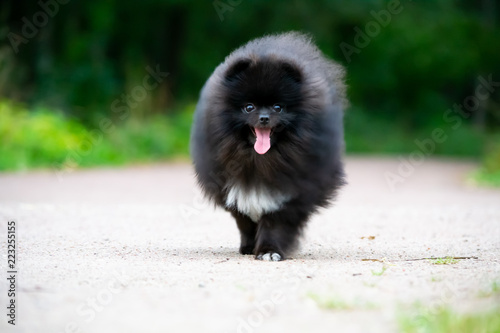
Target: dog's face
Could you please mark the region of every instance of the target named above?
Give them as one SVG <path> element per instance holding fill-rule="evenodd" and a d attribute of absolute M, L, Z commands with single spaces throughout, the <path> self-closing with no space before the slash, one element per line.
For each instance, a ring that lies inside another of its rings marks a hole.
<path fill-rule="evenodd" d="M 302 76 L 299 68 L 288 62 L 268 58 L 255 61 L 250 59 L 241 59 L 228 68 L 225 77 L 225 86 L 227 90 L 227 103 L 230 107 L 224 113 L 236 136 L 254 146 L 255 151 L 259 154 L 265 154 L 273 144 L 277 144 L 284 131 L 293 124 L 297 117 L 299 106 L 302 100 L 301 93 Z"/>

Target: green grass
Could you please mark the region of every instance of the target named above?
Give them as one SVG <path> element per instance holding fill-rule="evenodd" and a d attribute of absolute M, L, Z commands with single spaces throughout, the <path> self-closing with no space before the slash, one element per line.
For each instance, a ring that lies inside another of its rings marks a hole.
<path fill-rule="evenodd" d="M 353 308 L 351 304 L 348 303 L 344 300 L 336 296 L 323 297 L 316 294 L 311 293 L 307 295 L 310 298 L 321 308 L 331 310 L 348 310 Z"/>
<path fill-rule="evenodd" d="M 482 168 L 472 173 L 471 177 L 471 181 L 477 185 L 481 186 L 492 187 L 500 187 L 500 171 L 490 172 L 486 171 L 486 170 Z"/>
<path fill-rule="evenodd" d="M 188 157 L 189 136 L 194 104 L 176 112 L 170 112 L 168 117 L 164 115 L 156 115 L 140 120 L 133 117 L 125 121 L 118 119 L 111 119 L 112 127 L 108 130 L 97 125 L 87 127 L 57 111 L 40 108 L 29 110 L 25 107 L 8 101 L 0 100 L 0 170 L 22 170 L 34 168 L 88 167 L 102 165 L 118 165 L 163 160 L 179 156 Z M 360 109 L 353 108 L 346 113 L 345 122 L 345 134 L 348 153 L 380 153 L 397 154 L 405 157 L 417 149 L 414 139 L 424 140 L 430 138 L 433 128 L 416 131 L 395 124 L 390 120 L 385 120 Z M 442 126 L 448 138 L 445 142 L 436 144 L 432 155 L 477 156 L 482 149 L 484 138 L 470 127 L 464 124 L 454 131 Z M 479 184 L 500 185 L 500 145 L 495 145 L 495 140 L 491 143 L 483 167 L 475 178 Z"/>
<path fill-rule="evenodd" d="M 307 297 L 313 300 L 320 308 L 328 310 L 340 311 L 347 310 L 366 310 L 375 309 L 378 307 L 372 303 L 368 302 L 364 302 L 359 300 L 348 302 L 338 296 L 329 294 L 330 295 L 319 295 L 315 293 L 308 293 Z"/>
<path fill-rule="evenodd" d="M 401 333 L 496 333 L 500 332 L 500 308 L 493 309 L 485 312 L 460 314 L 448 308 L 440 308 L 436 309 L 420 307 L 411 312 L 402 314 L 398 318 L 399 327 Z"/>
<path fill-rule="evenodd" d="M 484 155 L 481 168 L 473 173 L 471 176 L 471 181 L 476 184 L 482 186 L 500 187 L 500 135 L 496 135 L 489 138 L 488 142 L 486 144 L 485 154 Z"/>
<path fill-rule="evenodd" d="M 371 270 L 372 275 L 376 276 L 380 276 L 383 275 L 388 268 L 387 266 L 383 266 L 381 270 L 379 271 L 377 271 Z"/>
<path fill-rule="evenodd" d="M 485 297 L 500 296 L 500 280 L 498 281 L 493 281 L 488 289 L 479 291 L 479 295 L 481 297 Z"/>
<path fill-rule="evenodd" d="M 494 281 L 493 283 L 492 281 L 491 290 L 492 294 L 496 294 L 500 293 L 500 282 L 498 281 Z"/>
<path fill-rule="evenodd" d="M 62 113 L 44 109 L 36 109 L 30 112 L 21 106 L 4 101 L 0 103 L 0 170 L 22 170 L 32 168 L 61 168 L 65 166 L 80 167 L 103 165 L 119 165 L 131 162 L 147 162 L 160 160 L 177 156 L 187 156 L 189 137 L 192 115 L 195 107 L 191 106 L 171 117 L 155 116 L 143 121 L 131 119 L 124 121 L 110 119 L 110 127 L 97 125 L 93 127 L 87 128 L 75 121 L 67 118 Z"/>
<path fill-rule="evenodd" d="M 484 147 L 484 136 L 481 132 L 466 124 L 454 129 L 448 124 L 439 122 L 427 128 L 415 129 L 410 126 L 404 126 L 397 124 L 391 119 L 384 119 L 377 116 L 376 110 L 367 111 L 353 107 L 345 112 L 345 133 L 346 149 L 347 153 L 373 153 L 396 154 L 405 157 L 415 151 L 421 151 L 415 140 L 427 142 L 432 139 L 432 134 L 435 129 L 440 128 L 446 137 L 441 143 L 435 142 L 429 156 L 441 155 L 469 157 L 479 157 Z"/>
<path fill-rule="evenodd" d="M 449 265 L 458 263 L 458 260 L 451 257 L 443 257 L 445 258 L 440 258 L 432 259 L 428 260 L 431 261 L 429 262 L 435 265 Z"/>

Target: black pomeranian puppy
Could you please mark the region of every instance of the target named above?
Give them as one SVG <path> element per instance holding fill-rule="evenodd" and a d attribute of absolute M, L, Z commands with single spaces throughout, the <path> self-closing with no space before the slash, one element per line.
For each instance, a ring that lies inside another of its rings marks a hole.
<path fill-rule="evenodd" d="M 198 182 L 206 196 L 234 216 L 241 235 L 240 254 L 255 254 L 256 259 L 278 261 L 287 257 L 296 246 L 299 236 L 309 217 L 320 207 L 326 207 L 344 183 L 344 175 L 342 157 L 344 148 L 343 133 L 343 111 L 345 104 L 344 70 L 341 66 L 325 58 L 307 35 L 293 32 L 273 35 L 254 40 L 233 52 L 219 65 L 203 87 L 195 113 L 191 136 L 191 152 Z"/>

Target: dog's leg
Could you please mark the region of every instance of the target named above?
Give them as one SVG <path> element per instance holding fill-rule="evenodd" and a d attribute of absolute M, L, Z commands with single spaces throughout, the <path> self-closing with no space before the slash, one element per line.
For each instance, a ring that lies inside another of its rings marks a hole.
<path fill-rule="evenodd" d="M 241 240 L 239 252 L 242 254 L 254 254 L 255 243 L 255 239 L 257 230 L 257 224 L 250 219 L 250 218 L 245 215 L 235 211 L 231 211 L 231 213 L 235 219 L 241 236 Z"/>
<path fill-rule="evenodd" d="M 255 248 L 256 259 L 270 261 L 278 261 L 283 260 L 294 250 L 296 246 L 303 227 L 309 215 L 298 209 L 294 209 L 289 206 L 279 211 L 264 215 L 258 223 Z"/>

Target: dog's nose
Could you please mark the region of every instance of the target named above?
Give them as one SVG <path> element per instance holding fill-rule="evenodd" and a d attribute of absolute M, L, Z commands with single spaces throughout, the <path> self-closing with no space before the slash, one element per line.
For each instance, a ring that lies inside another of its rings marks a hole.
<path fill-rule="evenodd" d="M 268 123 L 269 123 L 269 115 L 260 115 L 259 121 L 260 119 L 260 124 L 264 125 Z"/>

